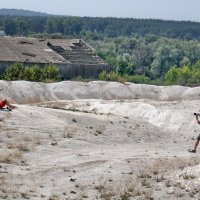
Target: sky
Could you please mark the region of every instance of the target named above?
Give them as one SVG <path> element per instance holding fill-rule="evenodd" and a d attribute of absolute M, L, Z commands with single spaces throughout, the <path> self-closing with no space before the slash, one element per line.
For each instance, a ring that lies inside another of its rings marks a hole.
<path fill-rule="evenodd" d="M 200 16 L 199 12 L 200 6 L 200 0 L 0 0 L 0 8 L 9 8 L 29 10 L 43 12 L 50 14 L 66 15 L 75 16 L 108 17 L 132 18 L 151 19 L 157 19 L 185 21 L 193 21 L 200 22 Z"/>

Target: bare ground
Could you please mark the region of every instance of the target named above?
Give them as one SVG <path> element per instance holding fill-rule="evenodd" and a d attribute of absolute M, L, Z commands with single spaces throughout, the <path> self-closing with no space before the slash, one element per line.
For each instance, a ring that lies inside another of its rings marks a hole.
<path fill-rule="evenodd" d="M 62 82 L 53 86 L 56 93 L 49 89 L 40 94 L 39 84 L 27 82 L 3 82 L 3 89 L 9 85 L 11 93 L 8 89 L 2 92 L 0 96 L 5 96 L 15 103 L 19 107 L 11 112 L 0 110 L 0 128 L 1 132 L 0 141 L 0 199 L 31 199 L 35 200 L 42 199 L 47 200 L 74 199 L 176 199 L 200 199 L 199 150 L 196 155 L 188 153 L 187 149 L 193 145 L 195 139 L 199 132 L 199 128 L 192 112 L 199 112 L 198 88 L 170 87 L 162 87 L 137 85 L 137 88 L 142 87 L 141 94 L 135 90 L 124 92 L 127 86 L 111 83 L 73 83 L 68 82 L 68 91 L 64 89 Z M 15 97 L 13 93 L 16 89 L 13 85 L 23 85 L 23 89 L 19 86 L 18 91 L 24 94 L 22 99 Z M 90 98 L 97 94 L 97 90 L 102 91 L 102 84 L 105 92 L 100 92 L 101 98 Z M 106 90 L 107 85 L 112 84 L 112 90 Z M 53 88 L 51 83 L 41 87 Z M 135 87 L 135 85 L 128 85 L 129 89 Z M 66 99 L 67 92 L 72 96 Z M 85 86 L 91 88 L 85 92 Z M 138 94 L 143 97 L 147 98 L 138 98 Z M 151 95 L 153 90 L 156 96 Z M 39 93 L 41 98 L 36 99 Z M 32 87 L 28 92 L 28 86 Z M 163 96 L 163 89 L 166 94 Z M 191 90 L 194 94 L 194 100 Z"/>

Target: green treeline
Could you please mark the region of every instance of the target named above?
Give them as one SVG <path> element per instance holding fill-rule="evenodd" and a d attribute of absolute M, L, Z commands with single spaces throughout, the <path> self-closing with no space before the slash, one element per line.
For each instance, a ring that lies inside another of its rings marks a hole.
<path fill-rule="evenodd" d="M 191 66 L 186 65 L 182 67 L 177 68 L 179 67 L 174 66 L 170 68 L 168 72 L 166 73 L 165 74 L 162 80 L 160 79 L 155 79 L 153 80 L 148 77 L 141 75 L 132 75 L 124 74 L 120 75 L 114 71 L 109 73 L 105 72 L 106 71 L 101 72 L 100 76 L 99 77 L 100 80 L 111 81 L 126 82 L 141 83 L 146 84 L 165 85 L 174 85 L 193 86 L 199 86 L 200 84 L 200 61 L 198 61 L 195 65 Z"/>
<path fill-rule="evenodd" d="M 136 34 L 144 36 L 149 33 L 156 34 L 160 36 L 170 37 L 172 38 L 193 39 L 191 38 L 199 39 L 200 33 L 200 23 L 196 22 L 184 21 L 170 21 L 151 19 L 143 19 L 121 18 L 111 18 L 89 17 L 69 17 L 33 16 L 29 17 L 17 16 L 0 16 L 0 29 L 5 31 L 6 35 L 21 35 L 28 36 L 32 34 L 44 33 L 51 34 L 56 33 L 61 35 L 70 36 L 90 36 L 94 33 L 93 37 L 107 37 L 130 36 Z"/>
<path fill-rule="evenodd" d="M 199 73 L 200 67 L 197 67 L 197 62 L 199 66 L 200 56 L 200 43 L 196 40 L 185 40 L 162 37 L 153 34 L 149 34 L 144 37 L 138 35 L 130 37 L 106 38 L 103 40 L 91 41 L 91 45 L 96 49 L 99 55 L 103 58 L 112 66 L 114 71 L 110 75 L 103 73 L 100 77 L 101 79 L 108 80 L 118 79 L 118 78 L 134 82 L 158 84 L 174 84 L 191 85 L 200 84 L 197 73 Z M 172 67 L 181 72 L 182 68 L 185 69 L 186 65 L 189 70 L 183 73 L 188 73 L 192 71 L 189 76 L 194 76 L 187 81 L 181 81 L 182 77 L 183 77 L 181 73 L 178 73 L 179 78 L 169 81 L 170 77 L 166 75 Z"/>
<path fill-rule="evenodd" d="M 196 64 L 190 67 L 191 66 L 186 65 L 180 68 L 178 68 L 175 66 L 171 67 L 169 71 L 165 74 L 165 80 L 166 84 L 175 85 L 173 84 L 182 85 L 188 85 L 195 86 L 200 84 L 200 62 L 199 60 Z"/>

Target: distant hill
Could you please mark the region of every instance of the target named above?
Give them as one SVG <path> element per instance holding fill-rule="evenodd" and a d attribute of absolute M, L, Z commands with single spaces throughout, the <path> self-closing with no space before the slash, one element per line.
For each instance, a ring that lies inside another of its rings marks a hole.
<path fill-rule="evenodd" d="M 52 15 L 44 13 L 33 11 L 26 10 L 20 9 L 0 9 L 0 15 L 4 15 L 15 16 L 52 16 Z"/>

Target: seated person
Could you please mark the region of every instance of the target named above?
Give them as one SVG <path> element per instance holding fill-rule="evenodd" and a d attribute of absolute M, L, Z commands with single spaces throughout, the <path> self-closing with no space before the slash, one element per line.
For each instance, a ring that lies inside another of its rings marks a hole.
<path fill-rule="evenodd" d="M 0 100 L 0 109 L 1 109 L 7 106 L 8 109 L 11 110 L 16 108 L 16 106 L 10 104 L 8 100 L 4 99 L 2 100 Z"/>

